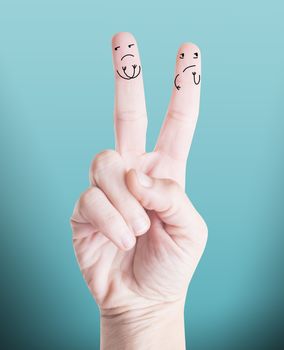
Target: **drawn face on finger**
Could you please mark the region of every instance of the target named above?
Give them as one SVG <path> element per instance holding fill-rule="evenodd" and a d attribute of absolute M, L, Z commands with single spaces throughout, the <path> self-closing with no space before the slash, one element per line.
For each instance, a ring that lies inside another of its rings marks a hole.
<path fill-rule="evenodd" d="M 141 71 L 140 59 L 136 42 L 132 35 L 125 35 L 119 36 L 114 38 L 112 45 L 114 62 L 115 70 L 118 76 L 122 79 L 127 80 L 131 80 L 136 78 L 140 75 Z"/>
<path fill-rule="evenodd" d="M 189 44 L 184 44 L 181 48 L 178 53 L 177 58 L 176 69 L 176 73 L 174 81 L 174 85 L 177 90 L 180 90 L 188 84 L 199 85 L 201 80 L 200 69 L 200 52 L 197 47 Z"/>

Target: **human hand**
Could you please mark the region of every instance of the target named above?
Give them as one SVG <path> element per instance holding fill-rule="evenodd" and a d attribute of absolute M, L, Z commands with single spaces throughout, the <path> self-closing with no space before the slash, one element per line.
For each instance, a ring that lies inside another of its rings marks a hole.
<path fill-rule="evenodd" d="M 142 327 L 145 332 L 145 315 L 160 319 L 167 315 L 163 328 L 164 332 L 170 331 L 171 322 L 182 323 L 182 312 L 189 283 L 205 247 L 207 236 L 207 225 L 195 209 L 184 191 L 187 159 L 199 111 L 201 62 L 200 51 L 194 44 L 185 43 L 178 49 L 173 91 L 167 114 L 154 150 L 149 153 L 145 152 L 147 120 L 141 65 L 136 41 L 130 33 L 118 33 L 113 37 L 112 44 L 116 89 L 115 102 L 115 124 L 116 150 L 107 150 L 100 153 L 94 158 L 90 170 L 90 186 L 81 196 L 77 202 L 71 218 L 74 249 L 83 276 L 100 309 L 102 318 L 102 326 L 105 330 L 104 348 L 127 348 L 123 341 L 123 334 L 132 335 L 129 324 L 133 324 L 132 330 Z M 121 346 L 114 347 L 107 335 L 120 337 Z M 159 339 L 152 347 L 156 349 L 165 340 Z M 162 348 L 177 349 L 167 342 L 167 347 Z M 127 325 L 121 330 L 121 324 Z"/>

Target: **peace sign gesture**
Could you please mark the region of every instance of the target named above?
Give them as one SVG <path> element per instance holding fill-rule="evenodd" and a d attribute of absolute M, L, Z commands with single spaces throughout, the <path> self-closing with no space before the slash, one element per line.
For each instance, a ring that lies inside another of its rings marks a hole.
<path fill-rule="evenodd" d="M 91 292 L 99 306 L 103 317 L 107 320 L 116 316 L 121 317 L 129 312 L 135 312 L 149 308 L 161 310 L 161 305 L 183 305 L 186 295 L 188 285 L 204 249 L 207 237 L 207 226 L 193 206 L 184 191 L 186 163 L 198 115 L 201 80 L 201 57 L 199 48 L 193 44 L 185 43 L 178 49 L 172 95 L 166 116 L 153 152 L 145 153 L 147 118 L 141 64 L 136 39 L 129 33 L 118 33 L 113 37 L 112 44 L 116 93 L 114 115 L 116 149 L 103 151 L 94 158 L 90 170 L 90 186 L 77 202 L 71 220 L 74 248 L 80 268 Z"/>
<path fill-rule="evenodd" d="M 199 109 L 201 62 L 200 50 L 194 44 L 183 44 L 178 51 L 175 76 L 172 95 L 168 111 L 154 152 L 145 155 L 147 120 L 141 65 L 137 44 L 133 36 L 128 33 L 119 33 L 113 39 L 112 44 L 116 90 L 115 103 L 115 120 L 116 150 L 126 161 L 128 166 L 136 168 L 157 177 L 175 179 L 183 188 L 184 184 L 186 162 L 194 131 Z"/>

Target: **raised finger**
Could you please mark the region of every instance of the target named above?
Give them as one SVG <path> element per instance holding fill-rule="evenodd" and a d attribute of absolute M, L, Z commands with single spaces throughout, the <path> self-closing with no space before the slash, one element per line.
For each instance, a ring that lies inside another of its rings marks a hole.
<path fill-rule="evenodd" d="M 167 113 L 154 151 L 161 152 L 176 160 L 186 161 L 189 152 L 199 112 L 200 91 L 201 81 L 201 56 L 199 48 L 195 44 L 189 43 L 184 43 L 179 49 L 177 55 L 175 73 L 173 81 L 173 89 L 171 98 Z"/>
<path fill-rule="evenodd" d="M 119 153 L 124 154 L 129 153 L 134 155 L 138 155 L 144 153 L 145 149 L 147 122 L 147 117 L 141 63 L 137 43 L 133 35 L 127 32 L 120 32 L 113 36 L 112 41 L 112 47 L 115 82 L 115 98 L 114 117 L 115 129 L 116 149 Z"/>

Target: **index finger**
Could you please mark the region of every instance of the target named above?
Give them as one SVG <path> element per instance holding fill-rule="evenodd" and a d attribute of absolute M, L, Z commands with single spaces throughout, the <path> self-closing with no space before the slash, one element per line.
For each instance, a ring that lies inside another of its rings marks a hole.
<path fill-rule="evenodd" d="M 138 155 L 145 152 L 146 135 L 147 125 L 147 117 L 142 74 L 142 70 L 137 43 L 133 35 L 127 32 L 120 32 L 113 36 L 112 41 L 112 48 L 114 69 L 115 81 L 115 98 L 114 117 L 115 129 L 116 149 L 120 154 L 124 154 L 128 153 Z"/>

